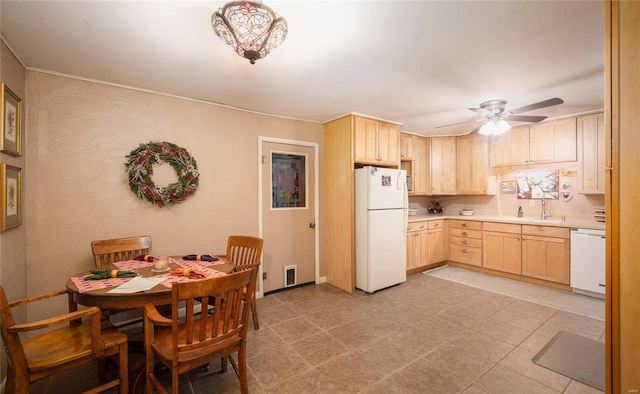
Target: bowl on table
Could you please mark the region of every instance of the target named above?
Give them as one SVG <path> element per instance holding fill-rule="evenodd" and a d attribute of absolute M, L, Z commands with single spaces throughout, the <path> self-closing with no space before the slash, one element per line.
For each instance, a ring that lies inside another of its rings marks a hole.
<path fill-rule="evenodd" d="M 417 208 L 410 208 L 408 209 L 408 213 L 411 217 L 412 216 L 417 214 Z"/>
<path fill-rule="evenodd" d="M 463 209 L 460 211 L 460 215 L 465 216 L 472 216 L 474 214 L 474 210 L 470 209 Z"/>

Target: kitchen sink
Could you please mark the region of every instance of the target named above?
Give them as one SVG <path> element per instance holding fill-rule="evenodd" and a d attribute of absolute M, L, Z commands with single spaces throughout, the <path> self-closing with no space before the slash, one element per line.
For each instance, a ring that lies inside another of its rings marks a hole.
<path fill-rule="evenodd" d="M 564 222 L 565 220 L 565 219 L 561 217 L 562 218 L 547 218 L 543 219 L 539 218 L 531 218 L 530 220 L 537 222 Z"/>

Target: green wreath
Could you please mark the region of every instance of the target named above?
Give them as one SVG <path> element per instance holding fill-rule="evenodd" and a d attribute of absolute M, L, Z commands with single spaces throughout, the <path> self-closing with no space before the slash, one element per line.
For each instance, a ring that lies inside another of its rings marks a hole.
<path fill-rule="evenodd" d="M 151 142 L 141 145 L 126 156 L 128 160 L 126 164 L 130 188 L 138 198 L 148 201 L 160 207 L 179 203 L 194 194 L 199 185 L 199 175 L 196 162 L 185 149 L 169 142 Z M 165 187 L 155 185 L 151 177 L 153 173 L 153 164 L 168 162 L 175 170 L 178 176 L 178 181 Z"/>

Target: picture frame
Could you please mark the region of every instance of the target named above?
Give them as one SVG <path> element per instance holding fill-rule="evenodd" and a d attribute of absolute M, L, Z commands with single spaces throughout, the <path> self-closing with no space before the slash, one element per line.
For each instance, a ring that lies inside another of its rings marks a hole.
<path fill-rule="evenodd" d="M 515 194 L 516 192 L 516 181 L 502 181 L 501 184 L 501 193 L 504 194 Z"/>
<path fill-rule="evenodd" d="M 0 231 L 4 231 L 10 228 L 16 227 L 22 224 L 22 169 L 2 163 L 0 166 L 0 190 L 2 194 L 0 200 L 2 205 L 0 221 Z"/>
<path fill-rule="evenodd" d="M 0 83 L 0 129 L 2 133 L 0 140 L 0 152 L 6 153 L 15 156 L 21 156 L 21 150 L 22 116 L 22 101 L 5 83 Z"/>

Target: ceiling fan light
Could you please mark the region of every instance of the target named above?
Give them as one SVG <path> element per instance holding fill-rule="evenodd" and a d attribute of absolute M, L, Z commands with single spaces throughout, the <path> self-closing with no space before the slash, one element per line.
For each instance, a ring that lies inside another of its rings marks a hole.
<path fill-rule="evenodd" d="M 226 4 L 219 10 L 212 15 L 211 21 L 213 29 L 217 36 L 235 50 L 237 54 L 250 60 L 250 64 L 254 64 L 256 60 L 263 58 L 284 41 L 288 31 L 287 21 L 268 7 L 258 2 L 240 1 L 233 1 Z"/>
<path fill-rule="evenodd" d="M 478 132 L 483 135 L 491 135 L 495 133 L 496 125 L 495 121 L 493 120 L 488 120 L 480 129 Z"/>
<path fill-rule="evenodd" d="M 509 130 L 511 127 L 505 120 L 501 119 L 502 120 L 499 120 L 495 126 L 495 128 L 493 134 L 496 135 L 502 134 Z"/>

